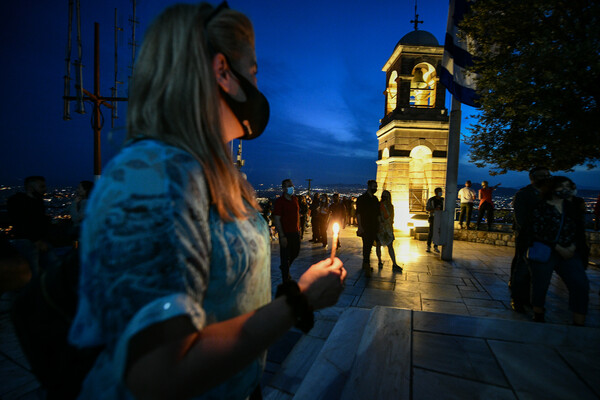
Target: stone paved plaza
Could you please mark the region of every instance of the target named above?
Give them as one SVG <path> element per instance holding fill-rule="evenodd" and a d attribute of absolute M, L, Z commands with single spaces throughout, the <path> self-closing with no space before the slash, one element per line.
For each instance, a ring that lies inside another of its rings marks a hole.
<path fill-rule="evenodd" d="M 315 327 L 306 336 L 293 328 L 270 348 L 262 386 L 265 399 L 432 399 L 500 398 L 539 399 L 577 399 L 600 398 L 600 305 L 600 270 L 594 265 L 587 270 L 590 283 L 590 308 L 585 328 L 571 326 L 566 287 L 555 275 L 547 297 L 547 324 L 531 323 L 531 316 L 510 311 L 507 285 L 513 248 L 455 241 L 453 262 L 442 262 L 438 254 L 425 252 L 425 243 L 408 237 L 398 237 L 394 245 L 398 262 L 405 271 L 401 273 L 393 272 L 387 250 L 383 251 L 384 268 L 378 269 L 374 250 L 371 259 L 374 270 L 369 279 L 361 271 L 362 245 L 353 227 L 347 227 L 341 234 L 341 248 L 337 253 L 348 271 L 345 290 L 336 306 L 316 313 Z M 8 317 L 12 294 L 6 293 L 0 299 L 0 399 L 43 399 L 43 392 L 29 370 L 29 366 L 21 352 Z M 291 272 L 295 280 L 313 263 L 329 256 L 330 250 L 306 241 L 307 234 Z M 272 243 L 272 280 L 274 288 L 280 281 L 278 244 Z"/>

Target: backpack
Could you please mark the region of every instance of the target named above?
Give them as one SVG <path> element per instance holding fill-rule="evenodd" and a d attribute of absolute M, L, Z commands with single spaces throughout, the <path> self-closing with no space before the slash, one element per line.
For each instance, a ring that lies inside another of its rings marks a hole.
<path fill-rule="evenodd" d="M 32 371 L 46 391 L 48 399 L 75 399 L 79 393 L 83 381 L 103 347 L 80 349 L 69 344 L 68 333 L 77 308 L 79 271 L 79 259 L 77 249 L 72 249 L 64 258 L 61 264 L 48 266 L 46 270 L 24 287 L 15 299 L 11 313 L 11 318 L 23 351 L 31 365 Z"/>

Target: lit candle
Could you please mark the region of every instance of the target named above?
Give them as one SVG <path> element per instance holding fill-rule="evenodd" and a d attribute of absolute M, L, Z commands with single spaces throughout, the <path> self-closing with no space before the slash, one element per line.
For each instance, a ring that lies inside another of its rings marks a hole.
<path fill-rule="evenodd" d="M 339 229 L 339 223 L 334 223 L 332 227 L 333 233 L 332 245 L 331 256 L 332 262 L 335 256 L 338 239 Z"/>

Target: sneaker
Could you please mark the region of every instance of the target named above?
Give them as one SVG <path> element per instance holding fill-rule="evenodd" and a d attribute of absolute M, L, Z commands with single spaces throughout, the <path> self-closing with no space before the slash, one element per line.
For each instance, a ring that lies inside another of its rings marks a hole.
<path fill-rule="evenodd" d="M 438 246 L 434 246 L 433 250 L 437 253 L 441 253 L 440 252 L 438 248 Z"/>
<path fill-rule="evenodd" d="M 431 248 L 429 245 L 426 250 L 426 252 L 430 253 L 431 252 Z"/>

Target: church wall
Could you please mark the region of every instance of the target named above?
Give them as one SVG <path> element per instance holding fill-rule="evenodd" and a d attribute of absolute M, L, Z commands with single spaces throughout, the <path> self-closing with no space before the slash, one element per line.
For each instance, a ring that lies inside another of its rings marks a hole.
<path fill-rule="evenodd" d="M 447 158 L 449 120 L 445 106 L 445 90 L 438 81 L 436 85 L 436 97 L 434 107 L 416 107 L 410 105 L 411 87 L 414 68 L 420 63 L 427 63 L 435 68 L 438 77 L 443 51 L 441 46 L 398 45 L 384 68 L 386 75 L 386 86 L 393 75 L 396 86 L 396 108 L 391 111 L 387 109 L 387 87 L 384 93 L 386 97 L 386 108 L 377 133 L 378 141 L 377 181 L 380 189 L 390 191 L 396 214 L 395 228 L 404 229 L 409 217 L 409 210 L 423 210 L 427 197 L 432 196 L 435 187 L 445 187 Z"/>

